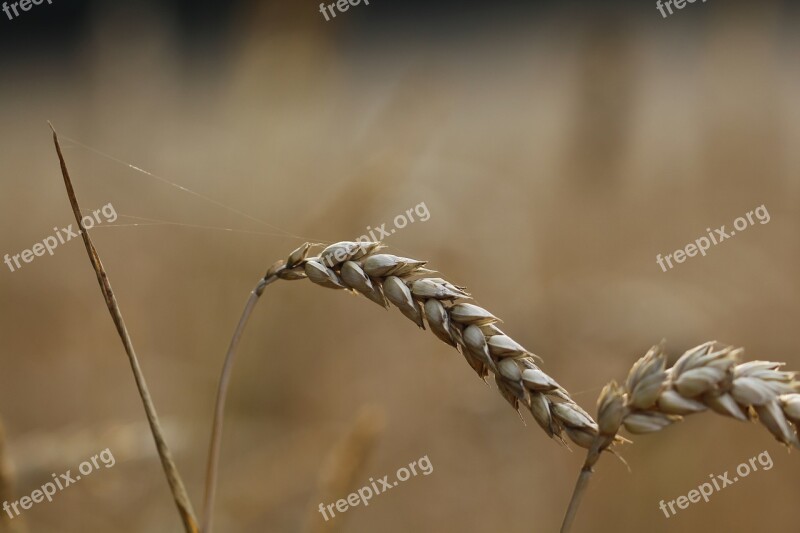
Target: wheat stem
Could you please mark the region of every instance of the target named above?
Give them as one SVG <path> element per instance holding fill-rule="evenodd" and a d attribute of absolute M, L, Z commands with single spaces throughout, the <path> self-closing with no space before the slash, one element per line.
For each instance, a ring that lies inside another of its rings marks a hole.
<path fill-rule="evenodd" d="M 82 221 L 81 211 L 78 202 L 61 149 L 57 134 L 52 124 L 48 123 L 53 131 L 53 138 L 67 194 L 89 258 L 94 270 L 108 309 L 117 330 L 130 363 L 136 384 L 164 471 L 185 529 L 186 533 L 198 533 L 197 520 L 183 482 L 165 439 L 153 402 L 131 340 L 107 274 L 87 230 Z"/>
<path fill-rule="evenodd" d="M 201 532 L 210 533 L 212 527 L 213 511 L 215 497 L 219 458 L 224 417 L 224 410 L 233 366 L 239 343 L 250 316 L 266 286 L 278 279 L 277 275 L 269 274 L 261 279 L 251 292 L 235 330 L 225 357 L 219 381 L 214 412 L 210 442 L 207 462 L 203 514 Z"/>
<path fill-rule="evenodd" d="M 599 459 L 601 451 L 602 440 L 599 436 L 594 441 L 591 447 L 587 452 L 586 459 L 578 477 L 571 497 L 570 502 L 561 526 L 561 533 L 569 533 L 575 518 L 583 496 L 587 489 L 591 476 L 594 471 L 594 466 Z"/>

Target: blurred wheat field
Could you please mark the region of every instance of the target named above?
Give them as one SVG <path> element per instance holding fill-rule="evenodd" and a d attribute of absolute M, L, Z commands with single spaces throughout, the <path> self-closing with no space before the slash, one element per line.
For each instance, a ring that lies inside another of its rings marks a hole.
<path fill-rule="evenodd" d="M 96 7 L 79 45 L 68 55 L 12 55 L 0 81 L 3 253 L 16 254 L 70 222 L 70 212 L 45 120 L 52 120 L 63 135 L 270 224 L 266 226 L 71 142 L 63 144 L 81 203 L 92 210 L 111 201 L 119 214 L 118 227 L 97 227 L 92 234 L 112 280 L 189 492 L 199 507 L 208 430 L 219 368 L 245 297 L 266 268 L 305 240 L 331 242 L 353 238 L 424 201 L 431 219 L 413 223 L 385 240 L 392 252 L 425 259 L 504 320 L 503 329 L 544 358 L 544 367 L 591 413 L 602 385 L 623 376 L 649 346 L 665 338 L 673 361 L 685 349 L 712 338 L 746 348 L 747 357 L 783 361 L 800 369 L 794 330 L 800 315 L 798 278 L 800 206 L 800 43 L 796 9 L 777 2 L 693 5 L 664 21 L 647 2 L 638 8 L 581 4 L 493 12 L 478 20 L 448 15 L 446 27 L 431 29 L 439 19 L 385 22 L 400 9 L 374 2 L 327 24 L 312 4 L 237 3 L 225 45 L 198 58 L 186 52 L 169 16 L 148 3 Z M 298 283 L 269 286 L 244 338 L 228 405 L 215 523 L 219 532 L 303 531 L 327 456 L 367 404 L 385 411 L 385 427 L 361 473 L 364 485 L 427 453 L 435 471 L 344 515 L 342 531 L 557 531 L 583 456 L 546 439 L 529 419 L 526 427 L 453 351 L 412 326 L 398 312 L 379 313 L 367 301 Z M 2 271 L 0 409 L 16 498 L 103 448 L 113 449 L 118 463 L 23 514 L 24 531 L 176 532 L 180 528 L 124 357 L 81 245 L 71 242 L 15 272 Z M 600 464 L 577 520 L 575 531 L 784 531 L 795 521 L 790 507 L 772 504 L 799 497 L 797 460 L 756 426 L 702 415 L 654 436 L 640 436 L 621 451 L 632 470 L 610 459 Z M 766 449 L 776 464 L 667 520 L 657 507 Z M 772 218 L 665 273 L 654 259 L 763 204 Z M 132 216 L 238 231 L 172 225 L 132 226 Z"/>

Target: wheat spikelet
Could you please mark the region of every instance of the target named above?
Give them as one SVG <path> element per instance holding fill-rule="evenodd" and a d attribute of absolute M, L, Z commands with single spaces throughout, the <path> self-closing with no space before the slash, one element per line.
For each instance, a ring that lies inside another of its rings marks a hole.
<path fill-rule="evenodd" d="M 540 427 L 550 436 L 566 444 L 564 435 L 580 447 L 588 448 L 598 434 L 596 422 L 572 400 L 568 392 L 535 364 L 536 356 L 504 333 L 497 325 L 501 321 L 488 311 L 469 302 L 471 297 L 464 288 L 434 276 L 435 272 L 424 268 L 427 262 L 380 253 L 383 244 L 376 242 L 340 242 L 322 249 L 318 256 L 308 257 L 313 244 L 306 243 L 290 254 L 288 260 L 276 262 L 268 271 L 265 279 L 276 278 L 286 280 L 307 279 L 323 287 L 357 292 L 385 309 L 392 305 L 420 328 L 425 329 L 426 322 L 436 337 L 459 351 L 474 371 L 484 380 L 491 372 L 501 394 L 518 413 L 522 405 L 529 410 Z"/>
<path fill-rule="evenodd" d="M 780 443 L 800 448 L 798 433 L 800 428 L 800 382 L 795 380 L 796 373 L 780 370 L 784 363 L 762 361 L 738 362 L 744 350 L 711 341 L 686 351 L 671 368 L 666 369 L 666 358 L 661 345 L 655 346 L 631 368 L 624 388 L 613 382 L 605 387 L 598 401 L 598 424 L 604 447 L 623 425 L 631 433 L 649 433 L 658 431 L 680 420 L 684 416 L 708 410 L 743 421 L 757 419 Z"/>

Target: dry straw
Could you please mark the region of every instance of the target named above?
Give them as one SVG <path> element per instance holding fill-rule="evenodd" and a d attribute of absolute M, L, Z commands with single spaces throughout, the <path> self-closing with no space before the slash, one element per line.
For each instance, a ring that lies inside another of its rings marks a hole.
<path fill-rule="evenodd" d="M 94 270 L 107 307 L 126 353 L 154 440 L 158 454 L 186 533 L 197 533 L 199 529 L 192 505 L 177 467 L 164 437 L 163 430 L 137 357 L 132 342 L 110 282 L 99 255 L 83 222 L 80 208 L 55 129 L 50 123 L 54 142 L 68 198 L 90 261 Z"/>

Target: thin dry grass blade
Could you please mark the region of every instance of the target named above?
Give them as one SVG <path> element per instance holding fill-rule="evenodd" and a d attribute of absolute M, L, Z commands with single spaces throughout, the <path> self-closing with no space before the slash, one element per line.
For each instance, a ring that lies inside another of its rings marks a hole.
<path fill-rule="evenodd" d="M 87 230 L 83 224 L 80 208 L 62 152 L 56 131 L 50 123 L 53 134 L 53 139 L 58 157 L 67 194 L 88 255 L 110 314 L 117 330 L 130 363 L 134 377 L 163 467 L 186 533 L 198 533 L 198 527 L 193 508 L 180 475 L 164 438 L 159 419 L 142 371 L 109 279 Z"/>

